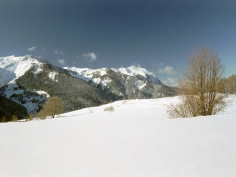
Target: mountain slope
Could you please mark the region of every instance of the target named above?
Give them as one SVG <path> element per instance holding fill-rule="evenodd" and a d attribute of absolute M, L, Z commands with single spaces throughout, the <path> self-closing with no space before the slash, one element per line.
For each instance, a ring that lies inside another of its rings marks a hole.
<path fill-rule="evenodd" d="M 40 58 L 27 55 L 25 56 L 19 57 L 15 57 L 14 55 L 12 56 L 4 57 L 0 57 L 0 87 L 7 84 L 13 80 L 25 74 L 25 72 L 29 70 L 30 68 L 34 66 L 35 70 L 36 73 L 40 71 L 40 67 L 43 63 L 47 62 Z"/>
<path fill-rule="evenodd" d="M 27 109 L 23 106 L 2 96 L 0 96 L 0 122 L 3 121 L 2 118 L 4 115 L 6 119 L 5 121 L 10 121 L 11 117 L 14 115 L 15 115 L 20 119 L 26 118 L 27 114 Z"/>
<path fill-rule="evenodd" d="M 26 108 L 27 109 L 27 113 L 29 114 L 32 112 L 36 113 L 37 112 L 39 111 L 42 106 L 42 105 L 47 99 L 47 95 L 43 95 L 38 91 L 33 90 L 35 91 L 26 90 L 24 86 L 19 85 L 15 83 L 11 83 L 1 88 L 0 89 L 0 96 L 4 97 Z"/>
<path fill-rule="evenodd" d="M 139 68 L 132 66 L 128 68 L 113 69 L 105 68 L 95 70 L 87 68 L 65 67 L 64 69 L 69 70 L 71 75 L 78 78 L 82 79 L 91 84 L 103 90 L 107 93 L 112 93 L 118 96 L 117 99 L 124 98 L 141 98 L 139 99 L 146 98 L 157 98 L 165 96 L 169 96 L 176 95 L 177 89 L 172 87 L 164 86 L 166 85 L 161 84 L 160 80 L 152 73 L 143 68 Z"/>
<path fill-rule="evenodd" d="M 107 103 L 113 100 L 111 96 L 108 95 L 104 92 L 82 80 L 74 77 L 69 74 L 68 71 L 50 64 L 45 64 L 41 66 L 42 71 L 41 71 L 36 74 L 32 73 L 33 69 L 31 69 L 22 76 L 16 79 L 16 84 L 22 87 L 25 87 L 27 91 L 33 92 L 38 90 L 44 91 L 51 96 L 57 96 L 62 102 L 64 108 L 66 112 L 75 110 L 80 109 L 85 107 L 94 106 Z"/>

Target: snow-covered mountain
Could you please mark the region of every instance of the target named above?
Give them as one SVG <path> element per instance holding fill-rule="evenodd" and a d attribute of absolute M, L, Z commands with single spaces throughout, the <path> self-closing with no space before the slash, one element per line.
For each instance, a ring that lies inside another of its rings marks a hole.
<path fill-rule="evenodd" d="M 161 84 L 161 82 L 153 73 L 149 71 L 144 68 L 133 66 L 129 66 L 131 67 L 125 68 L 122 67 L 118 69 L 114 68 L 111 68 L 113 71 L 124 74 L 132 76 L 141 76 L 143 80 L 148 80 L 146 81 L 152 82 L 156 84 Z"/>
<path fill-rule="evenodd" d="M 125 68 L 122 67 L 118 69 L 114 68 L 110 68 L 113 71 L 130 76 L 139 76 L 143 81 L 147 81 L 152 82 L 156 84 L 161 84 L 161 82 L 153 73 L 149 71 L 144 68 L 133 66 L 129 66 L 131 67 Z M 93 78 L 97 76 L 101 76 L 106 75 L 109 68 L 95 69 L 85 68 L 67 67 L 65 67 L 63 68 L 74 72 L 76 73 L 71 73 L 71 74 L 88 82 L 91 80 L 93 80 Z M 96 84 L 96 81 L 95 82 Z"/>
<path fill-rule="evenodd" d="M 4 57 L 0 58 L 0 73 L 4 86 L 0 88 L 0 96 L 15 102 L 23 106 L 27 109 L 28 114 L 32 112 L 36 113 L 40 110 L 45 101 L 51 96 L 56 96 L 60 98 L 64 107 L 65 111 L 71 111 L 90 106 L 94 106 L 107 103 L 115 100 L 111 96 L 107 94 L 103 91 L 80 79 L 72 76 L 69 73 L 69 71 L 51 64 L 47 61 L 37 57 L 30 56 L 18 57 L 11 56 L 9 57 Z"/>
<path fill-rule="evenodd" d="M 43 64 L 47 63 L 47 61 L 42 59 L 38 57 L 30 56 L 29 55 L 20 57 L 16 57 L 13 55 L 11 56 L 5 57 L 1 57 L 0 60 L 0 88 L 0 95 L 4 96 L 5 98 L 15 102 L 23 106 L 27 109 L 27 113 L 36 112 L 39 110 L 39 104 L 43 102 L 47 99 L 47 97 L 37 93 L 38 92 L 40 93 L 40 91 L 36 91 L 33 93 L 27 91 L 23 88 L 16 84 L 16 80 L 20 77 L 24 75 L 27 71 L 31 70 L 32 74 L 34 74 L 35 75 L 43 70 L 41 68 Z"/>
<path fill-rule="evenodd" d="M 111 68 L 93 69 L 87 68 L 65 67 L 63 68 L 69 70 L 71 75 L 78 78 L 82 79 L 87 82 L 103 90 L 107 93 L 112 93 L 116 95 L 118 100 L 119 97 L 126 98 L 151 98 L 151 97 L 155 98 L 174 95 L 176 92 L 176 90 L 170 87 L 163 85 L 159 79 L 152 73 L 148 71 L 144 68 L 140 68 L 133 66 L 126 68 L 118 68 L 120 69 Z"/>
<path fill-rule="evenodd" d="M 116 69 L 112 68 L 104 68 L 95 70 L 87 68 L 82 68 L 70 67 L 61 68 L 51 64 L 46 60 L 42 60 L 41 58 L 27 55 L 28 56 L 17 57 L 13 56 L 3 57 L 0 58 L 0 95 L 25 107 L 28 114 L 32 112 L 37 113 L 49 96 L 56 96 L 60 98 L 63 104 L 65 111 L 71 111 L 90 106 L 95 106 L 116 100 L 132 98 L 157 98 L 165 96 L 171 96 L 176 94 L 176 88 L 169 87 L 162 84 L 158 78 L 152 73 L 143 68 L 139 68 L 134 66 Z"/>
<path fill-rule="evenodd" d="M 42 60 L 38 57 L 28 56 L 30 55 L 19 57 L 15 57 L 13 54 L 12 56 L 4 57 L 0 57 L 0 87 L 16 79 L 25 74 L 26 71 L 33 67 L 35 69 L 33 70 L 34 74 L 36 74 L 41 71 L 41 65 L 47 61 Z"/>

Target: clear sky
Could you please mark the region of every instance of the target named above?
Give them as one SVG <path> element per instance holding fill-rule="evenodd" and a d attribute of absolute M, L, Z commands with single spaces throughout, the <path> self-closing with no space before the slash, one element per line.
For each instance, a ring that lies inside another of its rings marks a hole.
<path fill-rule="evenodd" d="M 2 57 L 11 55 L 20 56 L 29 54 L 30 55 L 40 56 L 59 66 L 70 66 L 95 68 L 110 67 L 116 68 L 134 65 L 143 67 L 155 73 L 158 78 L 163 82 L 170 85 L 176 82 L 177 78 L 181 77 L 181 70 L 184 70 L 189 59 L 189 56 L 196 47 L 204 45 L 211 46 L 213 50 L 217 52 L 220 58 L 226 67 L 226 76 L 236 73 L 236 0 L 223 0 L 0 0 L 0 56 Z"/>

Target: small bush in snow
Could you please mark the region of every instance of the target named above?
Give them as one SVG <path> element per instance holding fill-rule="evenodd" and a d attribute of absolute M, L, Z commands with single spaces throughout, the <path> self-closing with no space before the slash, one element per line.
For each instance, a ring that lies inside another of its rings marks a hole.
<path fill-rule="evenodd" d="M 1 119 L 1 122 L 6 122 L 6 117 L 4 115 Z"/>
<path fill-rule="evenodd" d="M 108 111 L 113 112 L 114 111 L 114 107 L 112 105 L 110 106 L 105 108 L 104 111 Z"/>
<path fill-rule="evenodd" d="M 32 121 L 34 117 L 34 113 L 32 112 L 26 117 L 26 121 Z"/>
<path fill-rule="evenodd" d="M 11 119 L 11 121 L 18 121 L 18 117 L 15 115 L 13 115 Z"/>

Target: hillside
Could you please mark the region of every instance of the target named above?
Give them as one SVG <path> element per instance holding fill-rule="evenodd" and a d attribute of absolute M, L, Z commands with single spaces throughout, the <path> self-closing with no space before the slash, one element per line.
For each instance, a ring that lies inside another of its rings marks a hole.
<path fill-rule="evenodd" d="M 0 122 L 2 121 L 2 117 L 5 116 L 6 120 L 4 121 L 10 121 L 11 117 L 14 115 L 15 115 L 20 119 L 26 118 L 27 114 L 27 109 L 24 107 L 15 102 L 8 99 L 4 97 L 0 96 Z"/>
<path fill-rule="evenodd" d="M 231 177 L 235 176 L 236 172 L 236 153 L 235 149 L 236 143 L 236 131 L 235 127 L 236 121 L 236 99 L 231 97 L 234 101 L 226 110 L 219 115 L 181 119 L 169 119 L 166 110 L 166 104 L 177 101 L 176 97 L 172 98 L 165 98 L 145 100 L 136 100 L 118 101 L 114 103 L 97 107 L 87 108 L 61 115 L 59 118 L 40 121 L 0 123 L 0 150 L 5 153 L 0 153 L 0 166 L 1 176 L 51 176 L 67 176 L 71 177 L 75 176 L 92 177 L 90 176 L 114 177 L 118 176 L 131 177 L 147 176 L 192 177 L 220 177 L 224 176 Z M 112 112 L 104 111 L 105 108 L 111 105 L 116 109 Z"/>
<path fill-rule="evenodd" d="M 26 88 L 27 91 L 33 92 L 37 90 L 45 91 L 48 95 L 53 96 L 57 96 L 62 102 L 63 107 L 66 112 L 80 109 L 86 107 L 96 106 L 107 103 L 113 100 L 111 96 L 82 80 L 74 77 L 69 74 L 68 75 L 68 71 L 60 68 L 57 68 L 50 64 L 46 64 L 42 66 L 41 65 L 42 71 L 36 74 L 33 74 L 31 69 L 24 74 L 24 75 L 16 80 L 16 84 L 22 87 Z"/>

